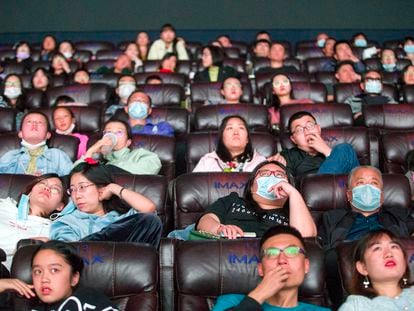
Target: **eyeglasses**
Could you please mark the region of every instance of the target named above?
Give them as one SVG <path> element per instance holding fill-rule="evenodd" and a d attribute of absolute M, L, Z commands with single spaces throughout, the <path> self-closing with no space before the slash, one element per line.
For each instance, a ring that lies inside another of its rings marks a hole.
<path fill-rule="evenodd" d="M 272 175 L 278 178 L 286 179 L 287 177 L 287 176 L 284 172 L 280 171 L 264 170 L 259 170 L 257 173 L 258 176 L 263 177 L 268 177 Z"/>
<path fill-rule="evenodd" d="M 51 185 L 50 185 L 45 181 L 39 181 L 36 185 L 45 189 L 49 189 L 51 194 L 61 194 L 62 190 L 59 186 Z"/>
<path fill-rule="evenodd" d="M 76 192 L 83 193 L 85 193 L 87 188 L 96 184 L 93 183 L 87 184 L 84 183 L 82 183 L 77 186 L 72 186 L 68 189 L 67 190 L 68 195 L 71 195 Z"/>
<path fill-rule="evenodd" d="M 275 87 L 281 86 L 279 85 L 284 85 L 286 86 L 290 84 L 290 81 L 287 79 L 285 79 L 281 81 L 276 81 L 271 84 Z"/>
<path fill-rule="evenodd" d="M 381 78 L 371 78 L 367 77 L 365 80 L 366 82 L 371 81 L 380 81 L 381 82 L 382 81 Z"/>
<path fill-rule="evenodd" d="M 306 129 L 310 131 L 314 129 L 316 125 L 316 123 L 310 121 L 306 123 L 304 127 L 298 126 L 295 129 L 292 133 L 293 134 L 299 135 L 303 134 L 305 129 Z"/>
<path fill-rule="evenodd" d="M 224 86 L 224 88 L 233 88 L 231 87 L 241 88 L 241 84 L 237 83 L 225 83 Z"/>
<path fill-rule="evenodd" d="M 117 137 L 121 137 L 124 136 L 125 132 L 121 130 L 117 131 L 103 131 L 103 135 L 105 135 L 109 133 L 115 134 Z"/>
<path fill-rule="evenodd" d="M 297 257 L 300 254 L 306 255 L 306 253 L 304 249 L 298 246 L 295 246 L 291 245 L 293 246 L 288 246 L 284 249 L 273 247 L 268 248 L 263 250 L 262 253 L 262 257 L 273 258 L 278 258 L 281 253 L 283 252 L 286 257 L 291 258 Z"/>

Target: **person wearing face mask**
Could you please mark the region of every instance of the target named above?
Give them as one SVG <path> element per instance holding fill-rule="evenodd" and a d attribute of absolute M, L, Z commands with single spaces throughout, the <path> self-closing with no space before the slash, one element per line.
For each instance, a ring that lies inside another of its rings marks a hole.
<path fill-rule="evenodd" d="M 403 45 L 403 49 L 406 55 L 405 58 L 410 60 L 413 65 L 414 65 L 414 38 L 412 37 L 406 37 L 404 40 Z"/>
<path fill-rule="evenodd" d="M 363 125 L 362 105 L 379 104 L 397 104 L 397 102 L 392 98 L 386 95 L 381 94 L 383 89 L 382 78 L 381 74 L 377 71 L 369 70 L 363 76 L 362 82 L 359 84 L 362 90 L 361 94 L 355 96 L 351 96 L 345 99 L 345 103 L 351 106 L 352 111 L 354 119 L 354 125 L 359 126 Z"/>
<path fill-rule="evenodd" d="M 23 64 L 24 68 L 24 73 L 30 73 L 30 71 L 33 61 L 31 58 L 31 48 L 28 42 L 24 41 L 22 41 L 17 44 L 16 49 L 16 57 L 15 59 L 17 63 L 19 63 Z"/>
<path fill-rule="evenodd" d="M 380 54 L 381 64 L 382 70 L 385 72 L 393 72 L 398 71 L 397 66 L 397 61 L 395 53 L 392 49 L 383 49 Z"/>
<path fill-rule="evenodd" d="M 353 45 L 356 47 L 364 48 L 368 46 L 368 42 L 366 37 L 364 33 L 360 32 L 356 34 L 352 37 L 352 38 Z"/>
<path fill-rule="evenodd" d="M 73 42 L 65 40 L 67 41 L 62 41 L 59 45 L 58 51 L 63 55 L 68 62 L 72 61 L 75 51 L 72 43 Z"/>
<path fill-rule="evenodd" d="M 414 230 L 414 220 L 407 209 L 399 206 L 382 208 L 384 200 L 382 173 L 376 168 L 371 166 L 360 166 L 353 169 L 348 176 L 347 198 L 349 203 L 349 208 L 336 208 L 323 213 L 318 232 L 322 242 L 323 247 L 326 253 L 325 260 L 329 273 L 327 280 L 327 284 L 331 297 L 335 304 L 340 304 L 342 297 L 342 291 L 339 274 L 337 267 L 337 255 L 335 249 L 342 241 L 347 240 L 355 241 L 360 239 L 367 233 L 382 228 L 386 228 L 398 236 L 409 236 Z"/>
<path fill-rule="evenodd" d="M 60 176 L 67 175 L 70 171 L 72 167 L 72 162 L 67 154 L 61 150 L 56 148 L 49 148 L 45 142 L 51 137 L 50 128 L 47 116 L 40 112 L 31 111 L 23 116 L 18 136 L 21 140 L 21 148 L 10 150 L 0 157 L 0 173 L 39 175 L 50 173 L 55 173 Z"/>
<path fill-rule="evenodd" d="M 316 227 L 311 215 L 301 195 L 289 181 L 285 166 L 279 162 L 275 161 L 264 161 L 257 166 L 251 174 L 246 184 L 243 197 L 239 197 L 238 193 L 233 192 L 226 196 L 219 199 L 207 208 L 205 214 L 200 217 L 196 224 L 196 229 L 208 232 L 213 234 L 222 235 L 230 239 L 234 239 L 238 237 L 243 237 L 245 232 L 253 232 L 260 238 L 266 230 L 276 225 L 282 225 L 296 227 L 304 237 L 311 237 L 316 235 Z"/>
<path fill-rule="evenodd" d="M 159 135 L 172 137 L 174 135 L 174 130 L 168 122 L 164 121 L 157 122 L 151 118 L 151 114 L 152 110 L 151 105 L 151 98 L 142 91 L 136 90 L 129 96 L 127 104 L 122 111 L 120 108 L 114 115 L 113 119 L 118 120 L 122 120 L 126 122 L 131 126 L 132 132 L 134 134 Z"/>
<path fill-rule="evenodd" d="M 123 75 L 119 77 L 117 84 L 117 88 L 114 90 L 117 96 L 113 103 L 106 109 L 105 114 L 106 118 L 108 119 L 113 116 L 118 109 L 124 109 L 127 104 L 129 96 L 136 90 L 136 81 L 134 77 L 130 75 Z"/>
<path fill-rule="evenodd" d="M 24 99 L 22 87 L 22 81 L 19 75 L 13 74 L 9 74 L 4 80 L 1 87 L 2 91 L 2 95 L 0 97 L 0 107 L 5 108 L 11 108 L 16 110 L 16 127 L 20 127 L 21 118 L 23 117 L 24 107 Z"/>

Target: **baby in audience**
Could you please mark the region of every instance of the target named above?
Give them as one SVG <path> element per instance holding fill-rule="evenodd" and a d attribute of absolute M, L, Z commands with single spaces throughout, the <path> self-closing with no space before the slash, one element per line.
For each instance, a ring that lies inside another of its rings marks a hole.
<path fill-rule="evenodd" d="M 82 155 L 86 153 L 87 144 L 89 137 L 86 135 L 74 132 L 76 120 L 73 111 L 68 107 L 56 106 L 53 111 L 53 120 L 55 128 L 56 133 L 64 135 L 70 135 L 79 138 L 79 143 L 77 156 L 78 160 Z"/>

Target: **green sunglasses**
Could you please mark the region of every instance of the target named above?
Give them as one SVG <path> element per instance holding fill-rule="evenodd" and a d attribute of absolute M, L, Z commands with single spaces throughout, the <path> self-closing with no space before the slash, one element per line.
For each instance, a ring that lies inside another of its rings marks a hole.
<path fill-rule="evenodd" d="M 286 257 L 291 258 L 298 256 L 300 254 L 306 255 L 306 253 L 304 249 L 300 247 L 296 246 L 287 246 L 287 247 L 283 249 L 274 247 L 267 248 L 262 251 L 262 255 L 263 257 L 272 258 L 276 258 L 283 252 Z"/>

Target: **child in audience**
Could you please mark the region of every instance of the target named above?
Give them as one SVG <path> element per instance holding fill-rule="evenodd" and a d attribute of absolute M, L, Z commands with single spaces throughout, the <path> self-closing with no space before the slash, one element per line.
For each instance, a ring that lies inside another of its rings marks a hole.
<path fill-rule="evenodd" d="M 107 166 L 99 164 L 90 158 L 88 161 L 78 164 L 69 175 L 70 185 L 68 192 L 72 201 L 68 204 L 56 220 L 52 224 L 50 235 L 50 239 L 65 241 L 113 241 L 149 243 L 157 247 L 160 241 L 162 226 L 160 219 L 154 214 L 156 207 L 152 201 L 144 196 L 132 190 L 126 188 L 114 182 L 112 171 Z"/>
<path fill-rule="evenodd" d="M 33 256 L 31 264 L 32 268 L 32 273 L 33 287 L 39 301 L 32 301 L 31 311 L 50 310 L 87 310 L 82 307 L 87 305 L 89 310 L 105 310 L 110 311 L 118 310 L 104 294 L 92 288 L 83 287 L 79 285 L 82 272 L 84 266 L 83 259 L 78 255 L 75 247 L 60 241 L 50 241 L 38 247 Z M 26 284 L 26 296 L 34 294 L 32 291 L 28 291 L 27 287 L 32 288 L 32 286 Z"/>
<path fill-rule="evenodd" d="M 56 133 L 64 135 L 70 135 L 79 138 L 79 143 L 77 157 L 78 159 L 86 153 L 87 144 L 89 137 L 86 135 L 78 133 L 74 133 L 75 125 L 76 120 L 72 110 L 68 107 L 58 106 L 54 108 L 53 115 L 53 120 L 55 128 Z"/>
<path fill-rule="evenodd" d="M 42 67 L 40 67 L 36 69 L 32 75 L 31 84 L 32 88 L 40 90 L 45 92 L 50 85 L 51 79 L 49 73 Z"/>

